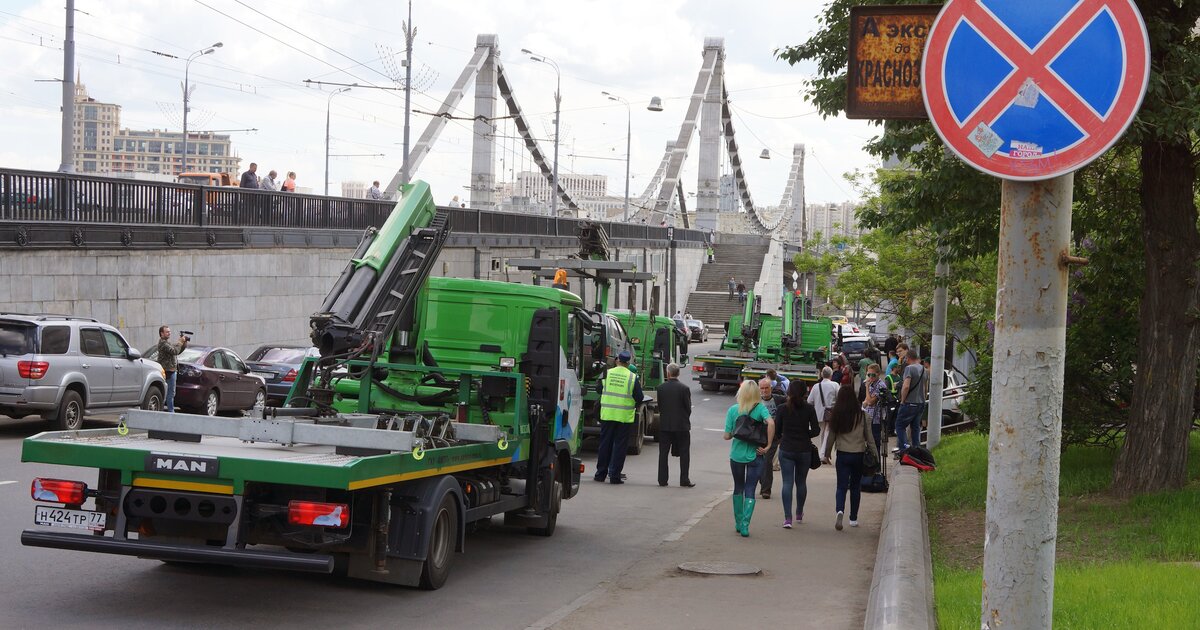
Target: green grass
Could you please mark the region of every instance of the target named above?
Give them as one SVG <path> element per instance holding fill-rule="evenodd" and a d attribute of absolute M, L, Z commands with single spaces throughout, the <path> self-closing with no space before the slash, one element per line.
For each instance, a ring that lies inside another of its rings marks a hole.
<path fill-rule="evenodd" d="M 1190 482 L 1184 489 L 1140 496 L 1124 502 L 1108 495 L 1116 452 L 1097 448 L 1072 447 L 1063 454 L 1060 475 L 1060 497 L 1054 621 L 1056 628 L 1111 628 L 1180 627 L 1200 618 L 1200 566 L 1169 562 L 1200 562 L 1200 435 L 1192 434 L 1189 464 Z M 944 628 L 979 628 L 982 548 L 982 519 L 986 501 L 987 437 L 976 433 L 946 437 L 935 453 L 939 470 L 922 476 L 930 518 L 939 624 Z"/>
<path fill-rule="evenodd" d="M 1075 629 L 1086 630 L 1128 628 L 1183 628 L 1197 622 L 1197 614 L 1200 610 L 1200 568 L 1195 566 L 1148 563 L 1121 563 L 1098 565 L 1061 565 L 1056 569 L 1053 620 L 1055 630 Z M 981 572 L 977 570 L 935 570 L 936 594 L 939 627 L 943 630 L 976 629 L 980 627 L 981 589 Z"/>

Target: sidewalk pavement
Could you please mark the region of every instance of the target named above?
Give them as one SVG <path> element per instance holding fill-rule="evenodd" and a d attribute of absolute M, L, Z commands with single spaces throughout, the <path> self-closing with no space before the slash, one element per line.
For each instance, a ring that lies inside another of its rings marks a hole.
<path fill-rule="evenodd" d="M 780 628 L 861 629 L 863 625 L 886 495 L 863 493 L 857 529 L 848 526 L 848 508 L 843 532 L 834 530 L 836 475 L 831 465 L 810 472 L 804 521 L 787 530 L 782 528 L 783 516 L 778 471 L 771 500 L 758 500 L 747 539 L 734 532 L 729 488 L 714 493 L 707 515 L 695 514 L 646 557 L 630 566 L 614 580 L 579 600 L 584 603 L 551 627 L 563 630 L 603 628 L 724 629 L 741 627 Z M 680 563 L 721 561 L 747 563 L 761 568 L 762 574 L 749 576 L 698 575 L 678 570 Z M 672 486 L 661 491 L 679 491 Z"/>

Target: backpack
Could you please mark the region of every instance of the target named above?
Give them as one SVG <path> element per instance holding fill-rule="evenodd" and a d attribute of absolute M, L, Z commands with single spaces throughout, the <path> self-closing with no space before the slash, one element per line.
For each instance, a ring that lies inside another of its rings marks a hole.
<path fill-rule="evenodd" d="M 916 468 L 922 472 L 926 472 L 936 470 L 936 466 L 934 458 L 931 452 L 927 449 L 923 447 L 914 445 L 902 452 L 901 464 L 911 466 Z"/>

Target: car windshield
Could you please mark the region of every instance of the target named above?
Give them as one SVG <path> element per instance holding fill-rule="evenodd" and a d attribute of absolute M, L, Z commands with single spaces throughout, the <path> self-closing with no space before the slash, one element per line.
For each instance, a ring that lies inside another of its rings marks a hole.
<path fill-rule="evenodd" d="M 862 352 L 867 348 L 868 342 L 866 341 L 846 341 L 843 345 L 843 352 Z"/>
<path fill-rule="evenodd" d="M 4 322 L 0 324 L 0 355 L 23 355 L 33 352 L 36 327 L 22 323 Z"/>
<path fill-rule="evenodd" d="M 250 361 L 292 364 L 298 364 L 302 362 L 307 353 L 307 349 L 299 348 L 260 347 L 251 354 L 247 359 Z"/>
<path fill-rule="evenodd" d="M 698 327 L 702 326 L 702 322 L 700 320 L 696 320 L 692 319 L 693 320 L 687 320 L 687 324 L 690 326 Z"/>

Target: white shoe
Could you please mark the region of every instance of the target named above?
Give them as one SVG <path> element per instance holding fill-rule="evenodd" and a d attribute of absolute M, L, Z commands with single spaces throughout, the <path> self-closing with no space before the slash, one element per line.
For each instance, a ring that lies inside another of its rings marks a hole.
<path fill-rule="evenodd" d="M 836 516 L 835 529 L 839 531 L 843 529 L 843 511 L 838 511 Z"/>
<path fill-rule="evenodd" d="M 850 520 L 848 524 L 852 527 L 858 527 L 858 521 L 856 520 Z"/>

